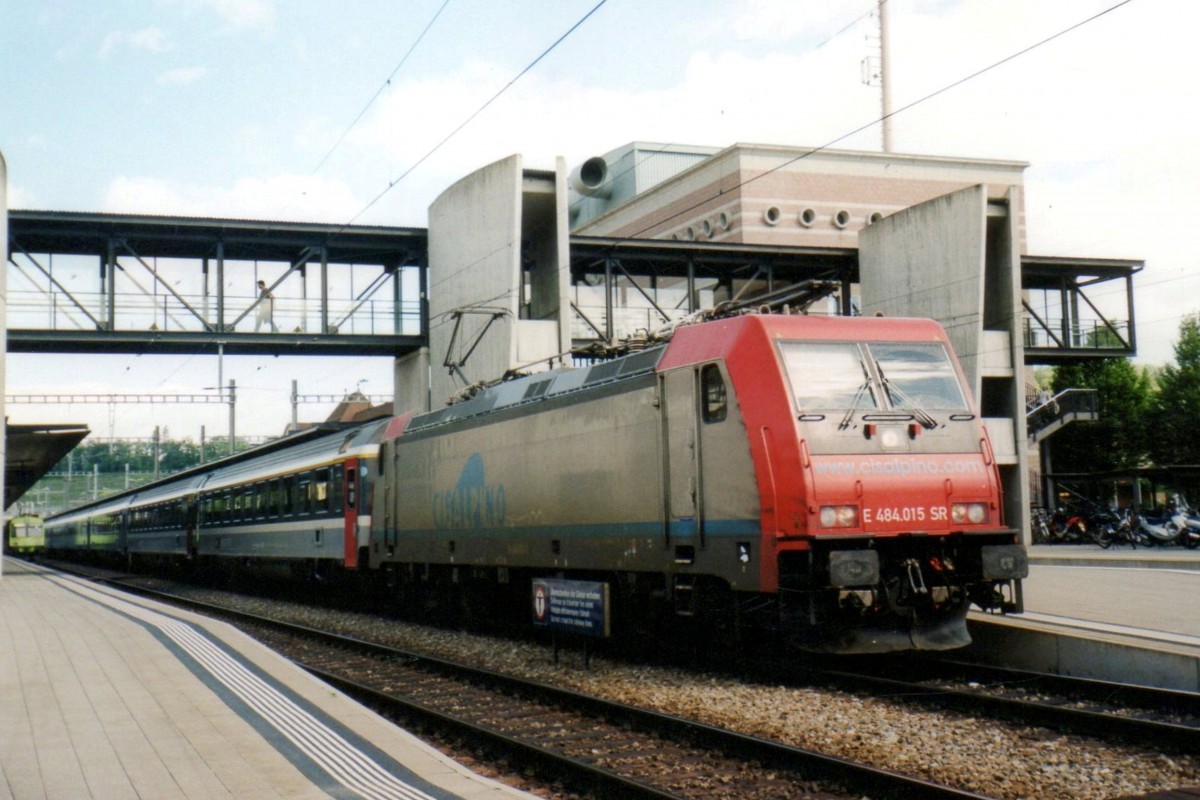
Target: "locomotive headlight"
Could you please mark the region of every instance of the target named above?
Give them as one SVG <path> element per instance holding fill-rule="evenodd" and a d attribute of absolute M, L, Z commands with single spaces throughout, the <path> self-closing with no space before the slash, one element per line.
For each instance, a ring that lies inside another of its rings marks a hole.
<path fill-rule="evenodd" d="M 882 428 L 881 433 L 881 445 L 885 448 L 895 448 L 900 446 L 904 440 L 904 436 L 901 429 L 893 426 L 887 426 Z"/>
<path fill-rule="evenodd" d="M 960 503 L 951 505 L 951 515 L 952 521 L 958 524 L 963 524 L 967 523 L 976 524 L 981 524 L 987 522 L 988 518 L 987 509 L 984 503 Z"/>
<path fill-rule="evenodd" d="M 822 526 L 827 528 L 842 527 L 858 527 L 858 507 L 853 505 L 844 505 L 842 506 L 821 506 L 819 514 L 819 519 Z"/>

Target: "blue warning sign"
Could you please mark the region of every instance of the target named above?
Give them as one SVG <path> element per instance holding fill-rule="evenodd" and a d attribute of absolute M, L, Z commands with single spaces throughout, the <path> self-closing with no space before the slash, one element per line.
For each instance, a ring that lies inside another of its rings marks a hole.
<path fill-rule="evenodd" d="M 610 637 L 609 588 L 608 583 L 545 578 L 532 580 L 533 622 L 535 626 L 596 637 Z"/>

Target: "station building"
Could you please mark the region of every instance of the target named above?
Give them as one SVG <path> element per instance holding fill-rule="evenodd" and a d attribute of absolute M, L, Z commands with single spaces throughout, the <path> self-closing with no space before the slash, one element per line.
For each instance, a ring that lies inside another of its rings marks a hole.
<path fill-rule="evenodd" d="M 565 363 L 568 353 L 589 339 L 618 339 L 728 299 L 753 297 L 796 279 L 799 273 L 775 274 L 754 256 L 780 247 L 811 256 L 811 277 L 836 275 L 843 290 L 808 312 L 931 317 L 941 322 L 952 340 L 990 433 L 1005 487 L 1007 519 L 1027 531 L 1030 500 L 1030 434 L 1026 427 L 1026 344 L 1038 344 L 1040 331 L 1068 350 L 1080 341 L 1081 271 L 1111 270 L 1128 281 L 1141 262 L 1080 263 L 1026 254 L 1023 162 L 745 144 L 722 148 L 633 142 L 567 170 L 561 158 L 552 170 L 526 169 L 519 154 L 484 167 L 450 186 L 429 209 L 430 352 L 397 366 L 397 408 L 405 386 L 421 386 L 420 374 L 432 374 L 429 396 L 435 406 L 468 384 L 516 370 L 529 371 Z M 736 248 L 742 260 L 699 279 L 692 269 L 693 252 L 676 272 L 629 267 L 613 254 L 632 241 L 662 243 L 660 257 L 674 247 Z M 1103 325 L 1126 334 L 1120 354 L 1133 353 L 1131 283 L 1127 283 L 1128 319 Z M 1036 313 L 1029 300 L 1031 291 L 1057 304 L 1057 320 Z M 591 242 L 594 255 L 581 261 L 578 250 Z M 474 223 L 464 236 L 462 220 Z"/>
<path fill-rule="evenodd" d="M 944 325 L 972 386 L 1006 483 L 1010 521 L 1024 520 L 1031 497 L 1029 446 L 1066 419 L 1041 419 L 1026 428 L 1026 368 L 1087 357 L 1135 354 L 1131 279 L 1141 262 L 1027 254 L 1023 162 L 749 144 L 714 147 L 633 142 L 569 169 L 564 159 L 532 169 L 518 153 L 481 168 L 453 183 L 430 205 L 428 229 L 17 211 L 7 216 L 10 262 L 35 283 L 32 318 L 8 319 L 9 351 L 195 353 L 199 347 L 229 354 L 373 354 L 394 358 L 394 413 L 427 411 L 511 372 L 529 372 L 611 354 L 616 345 L 716 305 L 785 297 L 779 304 L 813 313 L 932 317 Z M 285 329 L 263 333 L 248 330 L 259 297 L 226 292 L 226 271 L 251 278 L 268 274 L 284 298 L 272 304 Z M 183 298 L 154 268 L 154 258 L 169 258 L 199 288 Z M 79 286 L 65 286 L 44 267 L 55 255 L 81 265 Z M 139 304 L 136 272 L 160 287 L 150 314 Z M 349 297 L 338 299 L 332 275 L 363 275 Z M 1123 310 L 1118 290 L 1093 303 L 1090 287 L 1125 280 Z M 63 313 L 38 314 L 47 301 Z M 232 440 L 234 386 L 229 395 Z M 1116 296 L 1116 314 L 1103 306 Z"/>

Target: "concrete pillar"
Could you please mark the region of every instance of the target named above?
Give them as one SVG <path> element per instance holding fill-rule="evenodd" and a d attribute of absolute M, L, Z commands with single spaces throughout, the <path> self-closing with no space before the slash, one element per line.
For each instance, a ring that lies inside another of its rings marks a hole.
<path fill-rule="evenodd" d="M 1030 527 L 1030 496 L 1023 379 L 1024 361 L 1019 249 L 1020 189 L 1010 188 L 1004 196 L 989 198 L 986 185 L 977 185 L 907 208 L 868 227 L 859 234 L 860 283 L 863 315 L 880 311 L 893 316 L 929 317 L 942 323 L 957 354 L 989 434 L 1003 484 L 1007 525 L 1020 529 L 1028 543 Z"/>
<path fill-rule="evenodd" d="M 6 464 L 6 427 L 7 414 L 4 404 L 4 395 L 7 391 L 6 374 L 7 286 L 7 266 L 0 271 L 0 386 L 4 387 L 5 392 L 0 392 L 0 463 Z M 0 242 L 3 242 L 6 266 L 8 257 L 7 210 L 7 186 L 6 165 L 2 152 L 0 152 Z M 6 507 L 0 519 L 0 530 L 7 526 L 8 516 Z M 0 470 L 0 497 L 5 493 L 4 472 Z M 3 555 L 0 551 L 0 577 L 3 573 Z"/>

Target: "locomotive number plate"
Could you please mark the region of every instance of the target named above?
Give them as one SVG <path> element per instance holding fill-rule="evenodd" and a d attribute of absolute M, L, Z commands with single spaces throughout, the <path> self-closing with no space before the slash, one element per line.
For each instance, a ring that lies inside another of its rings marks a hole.
<path fill-rule="evenodd" d="M 863 510 L 863 524 L 905 522 L 944 521 L 948 518 L 948 509 L 943 506 L 926 507 L 922 506 L 884 506 L 872 508 L 867 506 Z"/>

